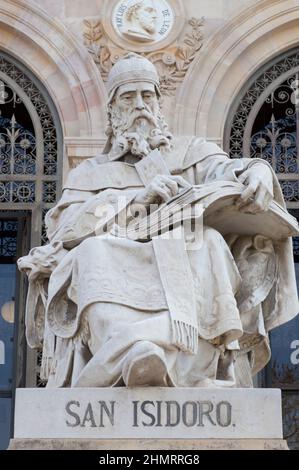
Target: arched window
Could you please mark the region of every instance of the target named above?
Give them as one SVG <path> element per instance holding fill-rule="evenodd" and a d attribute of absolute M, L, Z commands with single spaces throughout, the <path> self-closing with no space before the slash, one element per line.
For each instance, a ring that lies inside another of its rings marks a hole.
<path fill-rule="evenodd" d="M 35 221 L 31 238 L 32 245 L 39 245 L 44 235 L 42 228 L 42 220 L 46 212 L 54 205 L 61 190 L 61 147 L 59 154 L 58 148 L 61 143 L 61 132 L 56 111 L 46 92 L 41 85 L 36 83 L 33 77 L 26 71 L 2 53 L 0 57 L 0 196 L 1 210 L 30 210 Z"/>
<path fill-rule="evenodd" d="M 231 107 L 226 127 L 224 143 L 225 149 L 232 158 L 240 158 L 244 157 L 261 158 L 269 162 L 279 179 L 286 202 L 289 211 L 299 220 L 299 47 L 278 57 L 263 67 L 245 86 Z M 292 321 L 273 331 L 270 335 L 272 358 L 262 379 L 265 386 L 282 388 L 283 393 L 284 427 L 285 437 L 289 439 L 289 445 L 293 448 L 299 448 L 299 372 L 298 365 L 294 359 L 299 338 L 299 316 Z M 294 242 L 294 257 L 298 286 L 299 284 L 299 237 Z"/>
<path fill-rule="evenodd" d="M 43 222 L 45 214 L 56 202 L 60 195 L 61 188 L 62 150 L 62 134 L 56 110 L 43 85 L 38 82 L 33 75 L 20 64 L 4 53 L 0 53 L 0 412 L 1 418 L 0 449 L 7 445 L 10 435 L 13 391 L 15 387 L 27 385 L 34 386 L 42 386 L 39 376 L 39 356 L 26 350 L 24 311 L 26 299 L 26 283 L 25 276 L 18 275 L 16 264 L 17 258 L 27 253 L 30 248 L 47 242 Z"/>

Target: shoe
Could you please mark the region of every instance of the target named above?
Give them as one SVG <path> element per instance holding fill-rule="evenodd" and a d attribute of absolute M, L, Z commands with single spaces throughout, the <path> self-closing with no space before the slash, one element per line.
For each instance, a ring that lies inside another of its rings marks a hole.
<path fill-rule="evenodd" d="M 166 358 L 163 349 L 153 343 L 146 341 L 138 341 L 131 349 L 123 367 L 122 374 L 124 382 L 127 387 L 145 387 L 149 386 L 162 387 L 168 386 L 167 381 L 167 375 L 168 373 L 166 363 Z"/>

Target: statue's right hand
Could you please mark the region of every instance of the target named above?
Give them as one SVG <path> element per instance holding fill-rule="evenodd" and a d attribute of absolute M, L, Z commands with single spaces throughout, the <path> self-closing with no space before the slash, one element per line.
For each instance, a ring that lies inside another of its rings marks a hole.
<path fill-rule="evenodd" d="M 179 193 L 181 188 L 189 188 L 190 184 L 180 176 L 164 175 L 156 175 L 153 179 L 145 188 L 139 191 L 135 198 L 134 203 L 138 204 L 142 204 L 147 206 L 151 204 L 158 204 L 169 201 L 173 197 Z"/>

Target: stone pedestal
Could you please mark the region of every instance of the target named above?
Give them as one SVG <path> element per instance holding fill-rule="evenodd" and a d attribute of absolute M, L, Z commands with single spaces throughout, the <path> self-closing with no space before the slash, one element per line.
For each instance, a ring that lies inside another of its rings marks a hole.
<path fill-rule="evenodd" d="M 15 418 L 15 433 L 9 449 L 93 449 L 97 450 L 160 449 L 166 450 L 235 449 L 288 449 L 282 435 L 281 394 L 279 389 L 229 389 L 151 388 L 129 389 L 124 388 L 86 389 L 75 389 L 18 389 L 16 395 Z"/>

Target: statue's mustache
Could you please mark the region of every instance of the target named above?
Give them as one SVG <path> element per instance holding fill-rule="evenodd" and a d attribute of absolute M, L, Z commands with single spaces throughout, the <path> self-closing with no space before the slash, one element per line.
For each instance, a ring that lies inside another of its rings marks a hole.
<path fill-rule="evenodd" d="M 143 111 L 134 111 L 129 115 L 126 123 L 123 128 L 124 132 L 130 129 L 138 119 L 143 118 L 144 118 L 150 122 L 154 127 L 158 127 L 158 124 L 153 114 L 146 110 L 141 110 Z"/>

